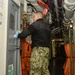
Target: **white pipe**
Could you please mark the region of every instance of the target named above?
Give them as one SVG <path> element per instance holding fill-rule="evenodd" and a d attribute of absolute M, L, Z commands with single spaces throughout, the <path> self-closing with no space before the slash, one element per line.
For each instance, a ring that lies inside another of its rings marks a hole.
<path fill-rule="evenodd" d="M 75 5 L 75 0 L 64 0 L 64 2 L 65 4 L 70 6 L 71 5 Z"/>
<path fill-rule="evenodd" d="M 66 5 L 64 5 L 65 11 L 65 16 L 67 19 L 71 19 L 73 15 L 74 11 L 73 13 L 73 10 L 68 9 Z"/>
<path fill-rule="evenodd" d="M 73 0 L 64 0 L 64 6 L 63 6 L 65 10 L 65 16 L 64 21 L 66 17 L 67 20 L 70 20 L 73 16 L 75 8 L 75 1 Z"/>
<path fill-rule="evenodd" d="M 49 23 L 52 24 L 52 20 L 51 13 L 49 13 Z"/>
<path fill-rule="evenodd" d="M 25 0 L 31 3 L 33 3 L 37 2 L 37 0 Z"/>
<path fill-rule="evenodd" d="M 24 12 L 27 12 L 27 2 L 28 1 L 24 0 Z"/>
<path fill-rule="evenodd" d="M 75 12 L 74 10 L 73 21 L 73 26 L 74 34 L 75 32 Z M 75 34 L 74 35 L 75 38 Z"/>

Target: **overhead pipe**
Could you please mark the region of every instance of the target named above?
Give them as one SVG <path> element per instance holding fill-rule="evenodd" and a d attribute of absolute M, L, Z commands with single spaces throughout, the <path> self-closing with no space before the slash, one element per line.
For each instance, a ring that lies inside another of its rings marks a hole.
<path fill-rule="evenodd" d="M 57 23 L 59 27 L 59 17 L 58 6 L 58 1 L 57 0 L 53 0 L 54 2 L 56 13 L 57 19 Z"/>
<path fill-rule="evenodd" d="M 31 3 L 33 3 L 37 2 L 37 0 L 25 0 Z"/>
<path fill-rule="evenodd" d="M 44 8 L 48 8 L 48 5 L 42 1 L 41 0 L 37 0 L 37 3 Z"/>
<path fill-rule="evenodd" d="M 75 43 L 75 12 L 74 10 L 73 22 L 73 34 L 74 32 L 73 39 Z"/>
<path fill-rule="evenodd" d="M 58 0 L 58 6 L 61 7 L 62 5 L 62 0 Z"/>
<path fill-rule="evenodd" d="M 29 3 L 32 4 L 32 5 L 35 9 L 37 11 L 43 11 L 43 8 L 40 6 L 39 6 L 37 2 L 39 0 L 25 0 Z"/>
<path fill-rule="evenodd" d="M 54 2 L 56 11 L 57 19 L 59 19 L 58 7 L 58 3 L 57 0 L 53 0 Z"/>
<path fill-rule="evenodd" d="M 48 11 L 48 5 L 42 1 L 41 0 L 37 0 L 37 2 L 44 10 L 43 9 L 43 14 L 46 15 Z"/>
<path fill-rule="evenodd" d="M 53 9 L 52 4 L 52 0 L 48 0 L 48 5 L 51 11 L 52 11 L 52 7 Z"/>
<path fill-rule="evenodd" d="M 73 10 L 69 9 L 68 8 L 65 4 L 64 6 L 65 10 L 65 18 L 67 19 L 71 19 L 73 16 L 73 12 L 74 14 Z"/>
<path fill-rule="evenodd" d="M 24 12 L 27 12 L 27 2 L 28 1 L 24 0 Z"/>
<path fill-rule="evenodd" d="M 71 6 L 75 5 L 75 0 L 64 0 L 64 3 L 69 6 Z"/>
<path fill-rule="evenodd" d="M 48 0 L 48 5 L 50 9 L 51 11 L 53 7 L 53 0 Z M 62 5 L 62 1 L 64 0 L 58 0 L 58 5 L 60 8 Z M 55 0 L 56 1 L 57 3 L 57 0 Z"/>
<path fill-rule="evenodd" d="M 65 14 L 64 18 L 65 16 L 64 21 L 66 22 L 72 18 L 74 13 L 75 5 L 75 1 L 73 0 L 64 0 L 64 4 Z"/>
<path fill-rule="evenodd" d="M 54 5 L 55 4 L 56 11 L 57 19 L 59 19 L 59 13 L 58 8 L 62 6 L 62 0 L 48 0 L 48 5 L 50 9 L 52 12 L 53 14 L 54 10 Z M 54 4 L 52 3 L 54 2 Z"/>

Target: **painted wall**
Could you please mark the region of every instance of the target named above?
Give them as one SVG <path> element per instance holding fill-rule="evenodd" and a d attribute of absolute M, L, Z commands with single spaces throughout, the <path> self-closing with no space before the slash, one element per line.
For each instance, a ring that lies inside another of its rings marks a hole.
<path fill-rule="evenodd" d="M 7 16 L 8 10 L 8 0 L 0 0 L 0 75 L 6 75 L 6 56 L 7 42 L 7 18 L 8 14 Z"/>

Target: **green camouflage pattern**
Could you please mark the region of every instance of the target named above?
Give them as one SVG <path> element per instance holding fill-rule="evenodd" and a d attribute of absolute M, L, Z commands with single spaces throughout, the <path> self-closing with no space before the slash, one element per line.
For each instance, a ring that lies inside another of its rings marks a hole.
<path fill-rule="evenodd" d="M 34 47 L 31 54 L 30 65 L 30 75 L 50 75 L 48 68 L 49 60 L 50 49 L 46 47 Z"/>

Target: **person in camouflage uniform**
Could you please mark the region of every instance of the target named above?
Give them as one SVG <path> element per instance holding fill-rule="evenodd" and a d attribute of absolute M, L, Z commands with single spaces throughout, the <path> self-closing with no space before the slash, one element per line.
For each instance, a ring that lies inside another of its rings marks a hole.
<path fill-rule="evenodd" d="M 34 46 L 33 51 L 31 55 L 31 61 L 30 59 L 31 64 L 31 68 L 30 75 L 50 75 L 48 68 L 49 54 L 49 50 L 50 52 L 49 48 L 45 47 L 35 47 Z"/>
<path fill-rule="evenodd" d="M 25 38 L 30 35 L 31 35 L 32 39 L 31 37 L 32 41 L 32 49 L 30 61 L 30 75 L 50 75 L 48 68 L 49 58 L 50 44 L 50 30 L 49 26 L 45 23 L 43 19 L 43 15 L 42 12 L 35 12 L 34 15 L 34 22 L 26 29 L 22 32 L 21 33 L 15 32 L 17 33 L 13 36 L 16 37 L 21 38 Z"/>

